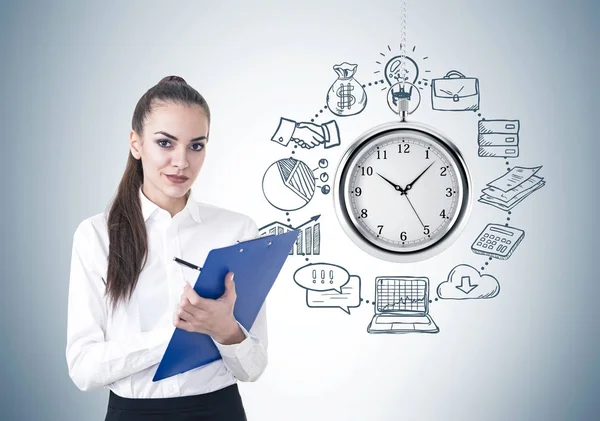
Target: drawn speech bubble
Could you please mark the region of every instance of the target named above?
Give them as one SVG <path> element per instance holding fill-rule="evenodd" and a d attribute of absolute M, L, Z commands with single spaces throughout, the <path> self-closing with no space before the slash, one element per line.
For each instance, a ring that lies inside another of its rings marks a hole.
<path fill-rule="evenodd" d="M 341 288 L 350 280 L 350 275 L 348 271 L 342 267 L 337 265 L 326 263 L 312 263 L 298 269 L 294 274 L 294 281 L 303 288 L 315 291 L 321 291 L 334 290 L 342 293 Z"/>
<path fill-rule="evenodd" d="M 342 294 L 332 290 L 328 291 L 318 291 L 306 290 L 306 300 L 309 307 L 318 308 L 316 307 L 327 308 L 339 308 L 348 314 L 350 314 L 350 308 L 355 308 L 360 306 L 361 300 L 361 280 L 359 276 L 351 275 L 348 283 L 342 287 Z"/>

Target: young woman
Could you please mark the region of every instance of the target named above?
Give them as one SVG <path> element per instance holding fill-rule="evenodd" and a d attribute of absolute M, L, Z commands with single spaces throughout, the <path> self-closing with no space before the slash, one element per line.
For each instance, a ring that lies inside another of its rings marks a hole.
<path fill-rule="evenodd" d="M 70 376 L 78 388 L 85 391 L 103 386 L 110 389 L 106 420 L 221 420 L 234 421 L 247 419 L 235 380 L 256 381 L 267 365 L 267 339 L 265 310 L 264 305 L 249 333 L 234 319 L 233 310 L 236 299 L 234 274 L 230 272 L 225 278 L 225 294 L 216 300 L 199 297 L 192 288 L 199 272 L 173 261 L 174 256 L 201 265 L 211 249 L 258 237 L 257 226 L 252 219 L 242 214 L 198 202 L 191 196 L 191 188 L 203 165 L 209 140 L 210 110 L 204 98 L 179 76 L 165 77 L 141 97 L 134 111 L 130 136 L 130 152 L 124 174 L 108 212 L 93 216 L 81 222 L 74 233 L 69 290 L 66 357 Z M 210 335 L 223 358 L 209 364 L 157 382 L 152 379 L 175 327 Z"/>

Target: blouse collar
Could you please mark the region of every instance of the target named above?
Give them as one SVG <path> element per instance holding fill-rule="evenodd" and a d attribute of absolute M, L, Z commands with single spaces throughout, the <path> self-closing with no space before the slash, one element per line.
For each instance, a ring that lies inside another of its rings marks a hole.
<path fill-rule="evenodd" d="M 163 209 L 146 197 L 142 190 L 141 185 L 139 189 L 139 194 L 144 221 L 147 221 L 156 211 Z M 202 222 L 199 213 L 199 206 L 197 202 L 193 197 L 193 194 L 190 190 L 190 194 L 187 200 L 187 202 L 184 208 L 181 212 L 186 212 L 198 223 Z M 163 210 L 164 212 L 168 213 L 167 211 Z"/>

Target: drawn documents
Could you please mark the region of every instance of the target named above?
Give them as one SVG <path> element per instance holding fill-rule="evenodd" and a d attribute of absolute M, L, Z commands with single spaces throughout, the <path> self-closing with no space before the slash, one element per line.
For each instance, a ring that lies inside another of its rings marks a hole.
<path fill-rule="evenodd" d="M 509 172 L 487 184 L 487 187 L 482 190 L 482 195 L 477 201 L 488 204 L 504 211 L 509 211 L 531 194 L 545 185 L 544 179 L 535 175 L 543 166 L 534 167 L 530 168 L 517 166 L 511 169 Z"/>

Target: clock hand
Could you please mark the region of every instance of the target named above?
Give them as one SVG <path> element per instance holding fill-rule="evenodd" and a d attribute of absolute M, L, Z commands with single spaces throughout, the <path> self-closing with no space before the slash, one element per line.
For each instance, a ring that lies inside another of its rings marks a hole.
<path fill-rule="evenodd" d="M 402 187 L 394 183 L 380 174 L 378 173 L 377 173 L 378 175 L 390 184 L 398 191 L 403 195 L 406 193 L 405 189 L 402 189 Z"/>
<path fill-rule="evenodd" d="M 406 197 L 410 205 L 420 222 L 423 227 L 424 229 L 425 227 L 425 226 L 422 221 L 420 217 L 409 199 L 407 194 L 403 195 Z"/>
<path fill-rule="evenodd" d="M 406 185 L 405 192 L 408 192 L 413 187 L 415 182 L 436 162 L 434 161 L 410 183 Z"/>

